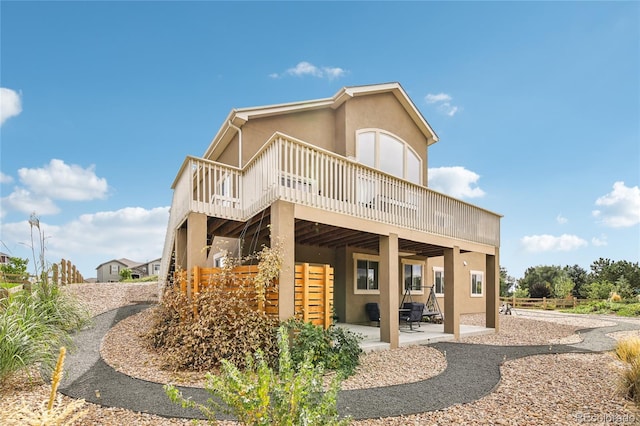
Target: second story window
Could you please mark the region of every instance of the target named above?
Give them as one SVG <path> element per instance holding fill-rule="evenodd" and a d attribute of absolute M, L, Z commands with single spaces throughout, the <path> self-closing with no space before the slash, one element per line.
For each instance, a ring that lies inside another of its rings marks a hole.
<path fill-rule="evenodd" d="M 421 184 L 421 159 L 413 149 L 406 143 L 400 139 L 388 133 L 381 130 L 367 130 L 357 133 L 357 158 L 360 163 L 364 164 L 400 178 L 405 179 L 417 184 Z"/>

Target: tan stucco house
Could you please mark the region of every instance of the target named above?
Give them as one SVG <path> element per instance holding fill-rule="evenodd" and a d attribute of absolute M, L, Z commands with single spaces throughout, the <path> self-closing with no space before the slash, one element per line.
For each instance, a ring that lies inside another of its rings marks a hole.
<path fill-rule="evenodd" d="M 463 313 L 486 312 L 486 327 L 497 328 L 499 276 L 500 215 L 429 189 L 427 174 L 429 147 L 438 141 L 437 135 L 398 82 L 343 88 L 330 98 L 251 108 L 233 109 L 201 157 L 187 156 L 172 186 L 174 193 L 159 280 L 168 279 L 176 268 L 190 269 L 194 266 L 213 266 L 211 253 L 204 249 L 217 239 L 256 238 L 262 245 L 277 239 L 283 245 L 285 262 L 280 275 L 279 314 L 282 319 L 292 316 L 294 311 L 293 271 L 296 263 L 330 264 L 334 269 L 334 309 L 341 323 L 368 323 L 365 303 L 376 302 L 380 308 L 380 340 L 396 347 L 399 341 L 398 307 L 409 286 L 413 301 L 425 301 L 433 285 L 444 313 L 444 332 L 459 336 L 459 316 Z"/>

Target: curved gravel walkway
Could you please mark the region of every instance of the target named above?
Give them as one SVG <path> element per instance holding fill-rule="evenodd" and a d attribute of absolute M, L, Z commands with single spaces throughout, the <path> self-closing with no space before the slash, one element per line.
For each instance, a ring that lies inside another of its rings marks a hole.
<path fill-rule="evenodd" d="M 500 382 L 500 366 L 505 361 L 533 355 L 608 351 L 614 349 L 615 341 L 605 335 L 612 332 L 635 330 L 639 328 L 638 324 L 619 322 L 615 326 L 581 330 L 582 342 L 569 345 L 506 346 L 453 343 L 436 343 L 431 346 L 443 352 L 447 361 L 447 367 L 442 373 L 432 378 L 418 382 L 377 388 L 340 391 L 338 398 L 338 409 L 341 415 L 362 419 L 407 415 L 442 409 L 455 404 L 475 401 L 490 393 Z M 101 340 L 108 331 L 121 320 L 149 308 L 149 303 L 127 306 L 96 316 L 92 327 L 78 333 L 74 338 L 78 350 L 68 355 L 65 362 L 67 374 L 61 384 L 60 392 L 71 397 L 84 399 L 89 402 L 106 406 L 119 407 L 139 412 L 156 414 L 160 416 L 203 419 L 202 413 L 193 409 L 185 409 L 169 401 L 163 390 L 163 385 L 134 378 L 117 371 L 103 361 L 100 355 Z M 185 397 L 190 397 L 196 401 L 204 402 L 211 397 L 207 391 L 199 388 L 179 387 Z M 219 419 L 233 419 L 220 413 Z"/>

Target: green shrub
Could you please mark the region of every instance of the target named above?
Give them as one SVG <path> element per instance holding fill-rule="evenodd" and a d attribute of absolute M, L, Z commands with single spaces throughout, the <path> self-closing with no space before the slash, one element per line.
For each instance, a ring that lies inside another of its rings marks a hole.
<path fill-rule="evenodd" d="M 126 281 L 131 279 L 132 277 L 132 272 L 131 270 L 127 268 L 124 268 L 120 270 L 119 274 L 120 278 L 119 281 Z"/>
<path fill-rule="evenodd" d="M 246 354 L 254 354 L 259 348 L 269 362 L 273 363 L 277 357 L 276 333 L 278 325 L 277 319 L 268 316 L 249 305 L 239 293 L 217 288 L 208 289 L 199 294 L 192 304 L 181 294 L 179 289 L 171 288 L 166 292 L 161 306 L 157 309 L 153 327 L 148 336 L 150 343 L 164 353 L 166 362 L 171 368 L 201 371 L 214 369 L 221 365 L 222 359 L 242 368 L 246 361 Z"/>
<path fill-rule="evenodd" d="M 359 357 L 362 352 L 360 346 L 361 336 L 353 332 L 337 326 L 332 325 L 328 329 L 298 320 L 289 320 L 286 324 L 292 337 L 291 356 L 295 365 L 301 364 L 307 355 L 311 353 L 311 361 L 316 365 L 322 364 L 325 369 L 334 370 L 342 374 L 345 378 L 355 373 L 355 369 L 359 364 Z"/>
<path fill-rule="evenodd" d="M 150 275 L 152 276 L 147 276 L 139 278 L 131 278 L 123 280 L 119 281 L 121 282 L 128 283 L 139 283 L 154 282 L 158 281 L 158 276 L 156 275 Z"/>
<path fill-rule="evenodd" d="M 262 353 L 259 349 L 254 356 L 247 355 L 246 368 L 241 370 L 226 360 L 222 361 L 222 371 L 220 377 L 207 373 L 207 391 L 215 397 L 208 400 L 208 405 L 199 404 L 184 398 L 178 390 L 171 385 L 165 385 L 165 392 L 172 401 L 186 407 L 198 408 L 211 421 L 215 420 L 216 412 L 227 412 L 233 414 L 241 423 L 249 425 L 276 425 L 283 426 L 306 425 L 347 425 L 350 419 L 339 419 L 336 405 L 337 395 L 340 385 L 340 377 L 336 376 L 326 392 L 323 389 L 323 369 L 321 365 L 314 366 L 311 360 L 313 354 L 309 351 L 303 362 L 297 366 L 293 361 L 289 349 L 287 328 L 280 326 L 278 334 L 279 359 L 277 373 L 272 369 Z M 220 399 L 222 403 L 218 403 L 216 398 Z"/>
<path fill-rule="evenodd" d="M 622 304 L 617 311 L 617 315 L 622 316 L 628 317 L 635 316 L 640 316 L 640 303 L 629 303 L 627 304 Z"/>

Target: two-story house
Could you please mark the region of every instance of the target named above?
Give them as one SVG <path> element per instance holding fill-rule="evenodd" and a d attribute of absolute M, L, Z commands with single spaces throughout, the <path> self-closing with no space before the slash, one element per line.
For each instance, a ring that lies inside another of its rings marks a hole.
<path fill-rule="evenodd" d="M 161 257 L 148 262 L 138 262 L 124 258 L 115 259 L 102 263 L 96 268 L 97 276 L 96 282 L 116 282 L 120 281 L 120 274 L 121 270 L 126 269 L 130 270 L 132 278 L 136 279 L 154 275 L 158 275 L 161 267 Z"/>
<path fill-rule="evenodd" d="M 190 269 L 194 266 L 212 266 L 210 253 L 203 249 L 219 238 L 256 237 L 262 243 L 278 240 L 283 247 L 284 263 L 279 280 L 279 315 L 284 320 L 294 313 L 294 265 L 301 262 L 327 264 L 334 268 L 334 310 L 342 323 L 367 323 L 365 303 L 376 302 L 380 308 L 380 340 L 396 347 L 399 341 L 398 307 L 408 286 L 414 301 L 426 299 L 429 287 L 434 286 L 444 310 L 444 331 L 459 336 L 459 316 L 463 313 L 486 312 L 486 327 L 497 328 L 499 275 L 500 215 L 429 189 L 427 174 L 429 147 L 438 141 L 437 135 L 398 82 L 343 88 L 330 98 L 251 108 L 233 109 L 201 157 L 187 156 L 172 186 L 174 192 L 159 280 L 166 280 L 175 268 Z"/>

